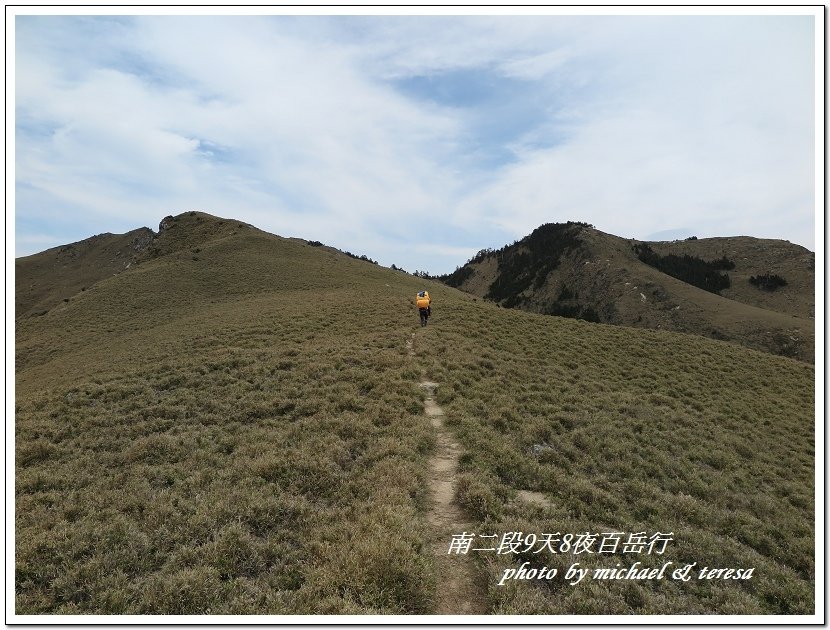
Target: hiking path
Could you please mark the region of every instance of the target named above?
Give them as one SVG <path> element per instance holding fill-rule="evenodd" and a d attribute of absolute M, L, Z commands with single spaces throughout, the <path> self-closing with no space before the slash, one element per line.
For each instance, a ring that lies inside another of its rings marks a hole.
<path fill-rule="evenodd" d="M 488 614 L 488 607 L 485 586 L 474 565 L 472 556 L 447 552 L 454 535 L 475 532 L 475 525 L 454 498 L 458 477 L 458 464 L 461 448 L 444 424 L 445 414 L 435 399 L 438 384 L 423 376 L 420 385 L 426 392 L 424 411 L 436 434 L 436 449 L 430 461 L 429 487 L 433 502 L 426 517 L 431 529 L 430 548 L 435 560 L 438 583 L 434 614 L 445 615 L 465 615 Z M 414 335 L 406 343 L 409 356 L 415 356 Z"/>

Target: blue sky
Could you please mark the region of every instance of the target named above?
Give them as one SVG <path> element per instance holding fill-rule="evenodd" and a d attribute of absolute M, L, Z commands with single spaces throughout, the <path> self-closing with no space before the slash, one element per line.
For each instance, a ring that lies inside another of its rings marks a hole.
<path fill-rule="evenodd" d="M 581 220 L 613 234 L 640 239 L 740 235 L 786 239 L 815 250 L 815 19 L 814 15 L 724 16 L 233 16 L 15 16 L 14 253 L 21 256 L 103 232 L 124 232 L 144 225 L 156 229 L 163 216 L 194 210 L 240 219 L 277 234 L 319 241 L 413 271 L 450 272 L 480 249 L 508 244 L 546 222 Z"/>

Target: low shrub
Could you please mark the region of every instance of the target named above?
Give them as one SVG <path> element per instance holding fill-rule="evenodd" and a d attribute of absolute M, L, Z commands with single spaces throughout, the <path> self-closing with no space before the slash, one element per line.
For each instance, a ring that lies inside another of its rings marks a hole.
<path fill-rule="evenodd" d="M 771 292 L 774 291 L 780 287 L 787 285 L 787 281 L 782 277 L 775 274 L 763 274 L 765 275 L 751 276 L 749 280 L 750 284 L 762 290 Z"/>

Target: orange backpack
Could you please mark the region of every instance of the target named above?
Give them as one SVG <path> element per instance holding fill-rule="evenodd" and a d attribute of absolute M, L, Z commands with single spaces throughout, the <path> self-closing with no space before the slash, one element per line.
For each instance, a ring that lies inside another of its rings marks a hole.
<path fill-rule="evenodd" d="M 423 308 L 425 309 L 430 306 L 430 297 L 428 291 L 422 291 L 417 294 L 416 299 L 416 304 L 419 309 Z"/>

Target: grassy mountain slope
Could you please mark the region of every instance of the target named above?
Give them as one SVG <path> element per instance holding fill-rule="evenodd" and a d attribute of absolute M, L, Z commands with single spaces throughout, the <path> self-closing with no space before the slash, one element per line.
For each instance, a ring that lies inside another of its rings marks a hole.
<path fill-rule="evenodd" d="M 465 475 L 459 498 L 480 520 L 479 534 L 526 533 L 673 532 L 674 538 L 664 555 L 564 553 L 540 555 L 521 546 L 518 556 L 482 553 L 477 557 L 485 567 L 493 611 L 502 613 L 592 614 L 717 613 L 727 614 L 802 613 L 812 610 L 813 577 L 814 371 L 807 364 L 691 335 L 609 326 L 460 301 L 446 306 L 441 325 L 425 330 L 418 343 L 430 357 L 427 370 L 439 383 L 438 399 L 466 452 L 462 459 Z M 630 567 L 636 560 L 651 568 L 667 562 L 713 567 L 756 567 L 751 582 L 713 581 L 612 582 L 590 581 L 571 587 L 557 580 L 543 585 L 518 581 L 496 586 L 505 569 L 518 567 L 527 560 L 531 567 L 554 566 L 563 574 L 574 561 L 591 568 Z M 551 505 L 542 507 L 516 499 L 521 489 L 544 493 Z"/>
<path fill-rule="evenodd" d="M 423 525 L 416 516 L 426 501 L 423 478 L 432 437 L 422 421 L 419 393 L 412 383 L 417 375 L 406 362 L 400 331 L 411 323 L 408 298 L 417 285 L 401 275 L 396 289 L 386 288 L 374 266 L 252 230 L 219 231 L 208 241 L 194 217 L 181 216 L 178 225 L 184 247 L 105 280 L 39 318 L 18 322 L 17 388 L 17 612 L 183 613 L 420 612 L 432 591 L 427 557 L 420 552 Z M 201 252 L 191 253 L 195 237 Z"/>
<path fill-rule="evenodd" d="M 805 319 L 813 319 L 815 314 L 814 294 L 815 286 L 815 254 L 804 248 L 786 241 L 745 237 L 721 237 L 703 239 L 653 243 L 654 250 L 661 253 L 688 254 L 711 260 L 725 256 L 736 263 L 735 269 L 728 271 L 732 282 L 730 287 L 721 291 L 721 295 L 732 300 Z M 764 291 L 751 284 L 750 277 L 776 273 L 787 280 L 787 285 L 772 291 Z"/>
<path fill-rule="evenodd" d="M 578 223 L 543 225 L 524 239 L 497 251 L 483 252 L 443 280 L 453 286 L 507 306 L 537 312 L 641 328 L 662 329 L 694 333 L 808 361 L 814 360 L 814 254 L 801 247 L 780 241 L 765 241 L 744 237 L 694 240 L 681 243 L 647 243 L 658 255 L 687 255 L 710 262 L 725 256 L 736 264 L 734 268 L 724 272 L 730 276 L 731 286 L 716 294 L 688 283 L 642 262 L 633 247 L 642 244 L 604 233 Z M 771 273 L 788 278 L 788 284 L 773 292 L 763 291 L 748 282 L 751 276 Z"/>
<path fill-rule="evenodd" d="M 107 277 L 119 273 L 144 257 L 146 248 L 153 238 L 153 232 L 147 228 L 141 228 L 122 235 L 102 234 L 71 244 L 50 249 L 34 255 L 18 258 L 15 263 L 16 301 L 16 317 L 42 315 L 57 304 Z"/>
<path fill-rule="evenodd" d="M 537 583 L 513 582 L 498 588 L 498 574 L 526 560 L 564 567 L 582 558 L 569 554 L 474 554 L 488 587 L 492 612 L 793 613 L 813 611 L 814 371 L 807 364 L 691 335 L 628 329 L 496 308 L 459 291 L 208 215 L 185 215 L 159 233 L 155 256 L 100 281 L 39 317 L 18 318 L 16 331 L 15 520 L 16 613 L 429 613 L 439 587 L 428 548 L 428 459 L 435 447 L 435 434 L 422 409 L 421 374 L 439 382 L 438 398 L 464 451 L 458 497 L 484 533 L 618 531 L 675 532 L 664 557 L 637 556 L 638 560 L 757 568 L 751 581 Z M 412 296 L 425 285 L 434 299 L 434 318 L 427 329 L 419 329 Z M 518 490 L 542 491 L 553 507 L 518 502 Z M 609 566 L 634 559 L 630 554 L 599 558 Z M 405 345 L 414 332 L 414 358 Z"/>
<path fill-rule="evenodd" d="M 184 252 L 189 249 L 191 254 L 198 255 L 201 243 L 232 235 L 238 230 L 258 230 L 248 224 L 214 217 L 205 213 L 192 211 L 178 217 L 168 216 L 161 221 L 158 234 L 147 228 L 140 228 L 124 234 L 100 234 L 79 242 L 53 248 L 37 254 L 16 259 L 16 318 L 44 315 L 51 309 L 102 280 L 154 258 L 175 252 Z"/>

